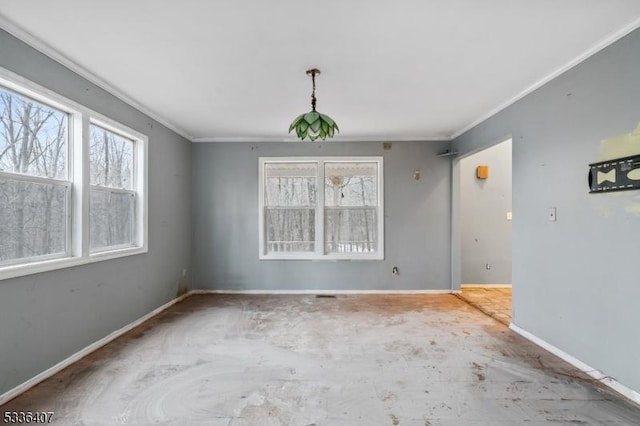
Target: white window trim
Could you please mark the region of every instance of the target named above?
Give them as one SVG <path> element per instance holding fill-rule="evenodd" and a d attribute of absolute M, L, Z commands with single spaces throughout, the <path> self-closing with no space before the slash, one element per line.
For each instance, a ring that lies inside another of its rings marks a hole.
<path fill-rule="evenodd" d="M 70 205 L 67 213 L 70 226 L 67 227 L 67 255 L 49 255 L 25 259 L 19 263 L 11 263 L 0 266 L 0 280 L 71 267 L 140 254 L 148 252 L 148 140 L 147 136 L 54 92 L 0 66 L 0 85 L 14 92 L 69 114 L 68 129 L 67 180 L 71 182 Z M 111 247 L 104 251 L 89 253 L 89 125 L 93 123 L 133 140 L 135 144 L 135 172 L 133 187 L 137 195 L 136 200 L 135 246 L 123 246 Z M 28 176 L 25 180 L 34 181 L 39 179 Z M 7 173 L 14 179 L 15 174 Z M 46 179 L 50 182 L 55 180 Z"/>
<path fill-rule="evenodd" d="M 91 257 L 108 258 L 112 254 L 126 250 L 134 250 L 141 247 L 147 248 L 147 187 L 148 183 L 146 169 L 148 154 L 148 139 L 145 135 L 134 131 L 116 122 L 93 112 L 89 123 L 98 126 L 134 142 L 133 160 L 134 172 L 132 179 L 132 189 L 121 189 L 89 184 L 87 175 L 87 184 L 90 189 L 114 193 L 134 194 L 136 202 L 134 208 L 136 220 L 133 226 L 134 244 L 129 244 L 102 248 L 90 253 Z M 87 136 L 87 157 L 88 155 L 88 140 Z M 87 165 L 90 163 L 87 158 Z M 87 216 L 87 226 L 89 221 Z"/>
<path fill-rule="evenodd" d="M 258 216 L 259 246 L 259 260 L 384 260 L 384 176 L 383 157 L 379 156 L 333 157 L 259 157 L 259 164 Z M 378 164 L 377 187 L 377 207 L 378 211 L 377 224 L 378 239 L 376 252 L 371 254 L 365 254 L 349 253 L 345 254 L 335 253 L 325 253 L 325 243 L 324 214 L 325 209 L 324 196 L 324 184 L 325 178 L 324 162 L 374 162 Z M 265 234 L 265 221 L 264 190 L 265 164 L 272 163 L 300 163 L 305 162 L 317 164 L 317 188 L 315 224 L 316 230 L 315 253 L 282 253 L 270 254 L 266 253 Z"/>

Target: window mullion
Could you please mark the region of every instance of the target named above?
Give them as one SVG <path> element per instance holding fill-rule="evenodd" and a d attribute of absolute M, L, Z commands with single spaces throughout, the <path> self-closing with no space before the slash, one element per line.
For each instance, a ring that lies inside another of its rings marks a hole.
<path fill-rule="evenodd" d="M 72 148 L 73 152 L 72 156 L 74 189 L 73 194 L 73 206 L 72 251 L 74 256 L 81 257 L 85 257 L 89 255 L 89 188 L 89 127 L 90 123 L 88 115 L 75 114 L 73 122 Z"/>
<path fill-rule="evenodd" d="M 317 179 L 316 216 L 316 230 L 315 228 L 316 243 L 315 252 L 317 256 L 325 256 L 324 212 L 325 198 L 324 184 L 325 180 L 324 171 L 324 160 L 319 160 L 317 164 Z"/>

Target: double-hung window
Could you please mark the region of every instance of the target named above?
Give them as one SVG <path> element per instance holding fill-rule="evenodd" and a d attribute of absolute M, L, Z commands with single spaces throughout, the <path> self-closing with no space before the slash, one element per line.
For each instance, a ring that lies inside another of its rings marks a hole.
<path fill-rule="evenodd" d="M 71 186 L 68 163 L 69 149 L 69 113 L 41 103 L 0 86 L 0 265 L 10 265 L 32 260 L 42 260 L 67 256 L 70 252 L 70 218 Z"/>
<path fill-rule="evenodd" d="M 259 192 L 259 255 L 261 259 L 383 259 L 383 218 L 383 161 L 381 157 L 288 157 L 284 158 L 259 158 L 260 187 Z"/>
<path fill-rule="evenodd" d="M 8 71 L 0 68 L 0 279 L 40 272 L 146 252 L 147 248 L 147 137 L 142 134 Z"/>
<path fill-rule="evenodd" d="M 135 141 L 96 124 L 91 124 L 90 129 L 90 224 L 90 246 L 91 252 L 97 252 L 124 247 L 132 247 L 135 243 L 135 229 L 136 193 L 134 183 Z"/>

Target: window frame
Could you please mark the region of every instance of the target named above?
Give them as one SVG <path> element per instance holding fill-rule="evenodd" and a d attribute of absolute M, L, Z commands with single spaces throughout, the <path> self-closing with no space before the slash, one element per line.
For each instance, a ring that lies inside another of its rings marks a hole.
<path fill-rule="evenodd" d="M 73 186 L 71 181 L 52 178 L 46 178 L 38 176 L 10 172 L 0 171 L 0 179 L 8 181 L 22 182 L 39 185 L 53 185 L 65 187 L 66 194 L 65 213 L 65 248 L 64 252 L 47 254 L 15 259 L 0 261 L 0 270 L 3 268 L 21 264 L 65 258 L 69 256 L 71 252 L 71 217 L 70 213 L 72 206 L 72 192 Z"/>
<path fill-rule="evenodd" d="M 259 260 L 384 260 L 384 169 L 382 156 L 324 156 L 302 157 L 289 156 L 291 157 L 259 157 L 258 202 Z M 325 205 L 325 163 L 356 163 L 358 162 L 368 162 L 377 164 L 377 202 L 376 206 L 377 212 L 377 245 L 375 253 L 327 253 L 325 239 L 326 234 L 325 211 L 329 207 Z M 271 163 L 316 163 L 316 177 L 317 181 L 316 190 L 315 223 L 315 251 L 306 253 L 302 252 L 284 253 L 268 253 L 266 249 L 265 226 L 265 216 L 266 212 L 264 203 L 265 181 L 265 165 Z"/>
<path fill-rule="evenodd" d="M 138 203 L 138 199 L 139 195 L 137 190 L 139 177 L 137 173 L 139 167 L 138 158 L 138 142 L 128 134 L 123 132 L 118 127 L 95 118 L 90 121 L 90 126 L 95 126 L 112 133 L 125 139 L 131 140 L 133 144 L 132 161 L 131 189 L 120 188 L 103 185 L 94 185 L 89 182 L 89 192 L 93 191 L 104 192 L 111 194 L 126 194 L 134 196 L 134 201 L 132 206 L 134 219 L 132 224 L 132 243 L 122 244 L 103 247 L 93 250 L 89 247 L 90 256 L 97 255 L 106 252 L 110 252 L 137 247 L 137 242 L 140 237 L 137 232 L 140 225 L 137 219 L 139 210 Z M 89 139 L 91 133 L 89 130 Z M 89 230 L 89 237 L 91 235 Z"/>
<path fill-rule="evenodd" d="M 0 280 L 71 267 L 101 261 L 140 254 L 148 252 L 148 136 L 124 125 L 4 68 L 0 67 L 0 87 L 15 94 L 56 109 L 68 114 L 67 135 L 66 180 L 28 176 L 7 172 L 1 172 L 6 178 L 38 183 L 42 183 L 43 179 L 49 183 L 67 183 L 70 187 L 67 199 L 67 253 L 11 260 L 0 265 Z M 136 194 L 135 207 L 134 246 L 115 246 L 103 251 L 90 253 L 89 197 L 90 193 L 89 176 L 89 131 L 92 123 L 134 141 L 134 171 L 132 187 Z"/>

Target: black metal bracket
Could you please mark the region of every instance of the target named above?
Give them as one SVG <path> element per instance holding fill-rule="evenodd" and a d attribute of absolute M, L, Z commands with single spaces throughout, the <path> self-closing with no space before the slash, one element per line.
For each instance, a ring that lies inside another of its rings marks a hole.
<path fill-rule="evenodd" d="M 634 155 L 617 159 L 589 164 L 588 182 L 590 189 L 590 193 L 595 193 L 630 190 L 640 189 L 640 155 Z"/>

